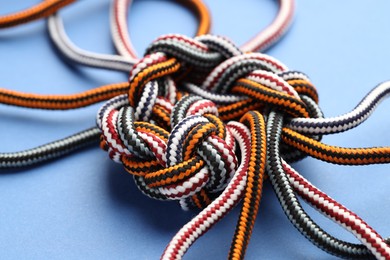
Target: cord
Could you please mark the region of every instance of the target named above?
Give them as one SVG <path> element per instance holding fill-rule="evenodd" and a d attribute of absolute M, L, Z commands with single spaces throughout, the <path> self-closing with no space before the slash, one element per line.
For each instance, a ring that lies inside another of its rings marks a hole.
<path fill-rule="evenodd" d="M 47 17 L 54 13 L 63 7 L 70 4 L 76 0 L 46 0 L 38 4 L 27 9 L 14 13 L 2 16 L 0 16 L 0 29 L 4 28 L 8 28 L 40 19 Z"/>

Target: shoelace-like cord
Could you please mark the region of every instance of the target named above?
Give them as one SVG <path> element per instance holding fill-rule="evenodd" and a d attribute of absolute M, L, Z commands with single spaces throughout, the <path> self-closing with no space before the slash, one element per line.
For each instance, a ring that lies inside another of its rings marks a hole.
<path fill-rule="evenodd" d="M 291 0 L 279 0 L 279 9 L 277 14 L 273 21 L 265 29 L 261 31 L 250 40 L 241 46 L 240 49 L 244 52 L 264 51 L 275 43 L 278 42 L 288 29 L 293 19 L 295 2 Z M 128 24 L 128 7 L 132 1 L 130 0 L 116 0 L 112 2 L 111 15 L 111 32 L 113 41 L 119 53 L 124 57 L 132 59 L 137 56 L 136 52 L 130 40 Z M 207 7 L 196 5 L 193 1 L 182 1 L 188 4 L 193 5 L 196 12 L 201 19 L 207 11 Z M 205 22 L 203 26 L 199 26 L 197 35 L 201 35 L 210 29 L 210 23 Z M 202 20 L 206 20 L 204 17 Z"/>
<path fill-rule="evenodd" d="M 74 95 L 37 95 L 0 89 L 0 96 L 5 104 L 44 109 L 68 109 L 80 106 L 84 106 L 107 99 L 123 90 L 124 83 L 102 87 L 97 89 Z M 53 14 L 48 19 L 48 26 L 49 34 L 54 43 L 65 56 L 74 62 L 89 66 L 108 69 L 119 70 L 128 72 L 137 60 L 137 58 L 128 56 L 126 58 L 118 55 L 99 54 L 86 51 L 79 48 L 70 41 L 65 32 L 61 19 L 58 14 Z M 247 51 L 252 51 L 265 48 L 258 46 L 269 46 L 279 40 L 287 29 L 290 24 L 293 17 L 294 9 L 294 0 L 281 0 L 278 14 L 272 23 L 241 48 Z M 42 162 L 42 157 L 35 158 L 33 154 L 29 153 L 29 150 L 12 153 L 6 153 L 2 154 L 2 158 L 12 158 L 12 162 L 9 160 L 2 163 L 0 167 L 20 167 L 35 164 L 32 162 Z M 209 14 L 202 1 L 194 0 L 189 3 L 185 3 L 197 13 L 200 21 L 198 32 L 203 33 L 210 28 L 210 23 Z M 116 21 L 118 27 L 123 31 L 128 27 L 122 14 L 127 12 L 123 7 L 125 5 L 127 9 L 133 2 L 129 1 L 118 0 L 113 2 L 111 10 L 118 10 L 115 17 L 113 15 L 111 21 Z M 131 42 L 123 37 L 114 37 L 114 41 L 115 45 L 123 45 L 127 44 L 131 48 Z M 254 109 L 258 106 L 244 101 L 243 101 L 236 105 L 236 110 L 240 110 L 242 107 L 249 106 Z M 52 142 L 48 144 L 38 147 L 47 152 L 51 151 Z M 91 139 L 86 137 L 85 145 L 91 144 Z M 70 151 L 66 146 L 59 146 L 58 149 L 64 148 L 65 150 Z M 75 137 L 82 133 L 89 132 L 85 130 L 74 135 Z M 29 158 L 29 163 L 25 164 L 25 158 Z M 18 155 L 24 155 L 19 162 Z M 44 158 L 54 158 L 57 156 L 48 156 Z M 63 140 L 72 139 L 72 135 Z M 111 28 L 115 28 L 115 23 L 113 23 Z M 113 35 L 115 35 L 115 30 L 113 30 Z"/>
<path fill-rule="evenodd" d="M 283 67 L 275 63 L 270 65 L 270 64 L 265 63 L 263 62 L 268 62 L 273 60 L 269 57 L 261 58 L 261 54 L 259 58 L 258 56 L 258 61 L 257 61 L 260 65 L 261 66 L 267 66 L 271 68 L 272 69 L 272 67 L 276 67 L 274 69 L 278 67 L 283 68 Z M 225 85 L 227 83 L 220 79 L 227 78 L 227 79 L 230 78 L 225 75 L 224 77 L 223 73 L 218 80 L 215 80 L 214 76 L 212 76 L 216 73 L 212 74 L 211 75 L 208 81 L 206 80 L 205 82 L 207 83 L 204 85 L 210 85 L 210 84 L 206 82 L 219 82 L 221 85 Z M 252 67 L 254 63 L 257 63 L 253 60 L 256 60 L 256 55 L 252 54 L 247 56 L 250 56 L 245 59 L 242 56 L 241 61 L 239 57 L 238 60 L 235 56 L 234 64 L 237 64 L 237 61 L 240 62 L 243 60 L 249 60 L 249 65 L 250 63 Z M 305 114 L 304 110 L 301 109 L 303 108 L 297 109 L 296 108 L 297 105 L 295 105 L 294 109 L 291 109 L 290 113 L 295 114 L 295 113 L 300 114 L 298 113 Z M 303 90 L 301 91 L 306 91 L 306 94 L 309 94 L 313 91 L 309 91 L 310 89 L 310 87 L 305 86 L 305 88 L 302 88 L 302 86 L 299 87 Z M 280 103 L 278 100 L 276 103 L 274 101 L 274 104 L 280 104 L 283 107 L 288 109 L 288 106 L 285 105 L 285 101 Z M 223 66 L 221 66 L 215 70 L 220 72 L 224 70 L 220 68 L 224 68 L 224 64 L 221 65 Z M 244 86 L 244 87 L 246 86 L 241 83 L 249 83 L 244 81 L 237 85 L 239 87 L 241 87 L 238 90 Z M 265 97 L 268 95 L 270 95 L 270 93 L 265 92 L 261 94 L 263 95 L 267 95 Z M 265 99 L 266 102 L 272 102 L 268 99 Z M 234 71 L 230 70 L 229 71 L 229 72 L 234 74 Z M 151 74 L 150 70 L 147 74 L 146 72 L 145 75 Z M 214 87 L 219 85 L 215 83 L 214 83 Z M 178 37 L 174 36 L 173 39 L 177 38 Z M 257 76 L 251 75 L 252 77 L 256 77 Z M 166 38 L 161 39 L 164 40 L 166 40 Z M 232 99 L 231 95 L 229 98 Z M 276 93 L 271 93 L 271 94 L 275 94 Z M 293 93 L 291 90 L 289 91 Z M 156 48 L 156 46 L 153 47 Z M 160 45 L 159 49 L 161 47 Z M 263 74 L 265 73 L 263 72 L 262 72 Z M 290 77 L 292 76 L 290 75 L 289 75 Z M 279 95 L 281 94 L 279 93 L 278 93 Z M 212 79 L 214 80 L 209 80 Z M 221 83 L 224 82 L 223 84 Z"/>
<path fill-rule="evenodd" d="M 46 0 L 34 6 L 24 10 L 14 13 L 2 16 L 0 16 L 0 28 L 6 28 L 11 27 L 47 17 L 51 15 L 63 7 L 72 3 L 76 0 Z"/>
<path fill-rule="evenodd" d="M 77 94 L 65 95 L 43 95 L 20 92 L 0 88 L 0 102 L 9 105 L 39 109 L 64 110 L 78 108 L 94 104 L 127 92 L 128 82 L 124 82 L 100 87 Z M 99 136 L 97 128 L 90 128 L 56 141 L 23 151 L 6 153 L 0 153 L 0 168 L 11 168 L 29 166 L 59 157 L 98 141 Z M 138 61 L 137 57 L 124 57 L 117 55 L 97 54 L 80 49 L 71 42 L 66 35 L 60 17 L 54 13 L 57 9 L 49 9 L 53 11 L 49 14 L 48 23 L 49 34 L 57 47 L 62 51 L 65 56 L 82 64 L 94 67 L 117 70 L 129 72 L 134 64 Z M 210 27 L 211 19 L 207 8 L 202 1 L 198 0 L 184 1 L 178 1 L 194 11 L 199 19 L 198 29 L 197 32 L 201 34 L 207 33 Z M 52 1 L 46 1 L 45 8 L 54 8 Z M 30 10 L 27 14 L 34 15 L 36 11 L 32 12 Z M 34 7 L 33 10 L 39 10 L 43 7 Z M 76 139 L 78 144 L 72 146 L 69 144 L 75 144 Z M 128 2 L 128 8 L 131 2 Z"/>
<path fill-rule="evenodd" d="M 127 73 L 131 70 L 132 66 L 138 61 L 138 57 L 134 54 L 136 53 L 129 37 L 129 32 L 122 29 L 124 25 L 118 18 L 117 13 L 127 13 L 133 1 L 112 1 L 110 22 L 111 24 L 111 33 L 113 37 L 114 46 L 126 46 L 122 48 L 128 51 L 129 55 L 100 54 L 81 49 L 71 42 L 65 31 L 62 20 L 59 14 L 54 14 L 49 17 L 47 25 L 50 37 L 53 42 L 58 49 L 65 57 L 78 64 L 99 68 L 123 71 Z M 211 24 L 210 14 L 208 9 L 202 1 L 198 0 L 185 1 L 181 0 L 175 0 L 178 2 L 193 11 L 198 19 L 199 22 L 197 31 L 197 35 L 205 34 L 209 32 Z M 122 40 L 126 42 L 121 42 Z"/>
<path fill-rule="evenodd" d="M 138 111 L 149 111 L 153 105 L 136 101 L 141 100 L 144 92 L 147 98 L 152 92 L 153 87 L 148 85 L 148 81 L 173 73 L 168 69 L 174 67 L 178 70 L 176 62 L 159 53 L 161 51 L 177 55 L 187 63 L 196 66 L 209 66 L 218 55 L 212 54 L 207 55 L 200 51 L 206 48 L 199 43 L 178 35 L 169 35 L 160 38 L 147 49 L 152 53 L 134 67 L 130 77 L 130 88 L 128 101 L 125 96 L 111 101 L 115 109 L 104 108 L 104 113 L 100 111 L 99 122 L 106 122 L 100 125 L 106 137 L 104 146 L 109 151 L 111 158 L 118 162 L 122 162 L 127 170 L 137 176 L 139 188 L 147 195 L 160 199 L 180 199 L 182 207 L 186 208 L 192 205 L 204 204 L 210 201 L 205 194 L 195 196 L 205 184 L 209 178 L 205 174 L 197 175 L 203 166 L 192 168 L 184 167 L 186 173 L 177 175 L 173 173 L 183 166 L 172 166 L 171 170 L 152 172 L 140 177 L 139 172 L 146 173 L 145 163 L 138 165 L 129 162 L 126 158 L 132 154 L 139 156 L 148 150 L 147 145 L 141 145 L 142 141 L 135 136 L 129 137 L 123 136 L 119 133 L 123 123 L 117 125 L 122 119 L 119 108 L 130 104 Z M 234 108 L 228 103 L 245 101 L 242 96 L 223 94 L 208 93 L 205 89 L 209 89 L 218 93 L 231 92 L 246 95 L 264 105 L 280 109 L 291 117 L 305 117 L 312 116 L 317 117 L 322 115 L 316 105 L 317 95 L 314 87 L 302 73 L 288 71 L 285 66 L 269 56 L 260 54 L 242 54 L 228 42 L 221 38 L 210 36 L 200 36 L 200 41 L 209 47 L 231 57 L 216 67 L 206 78 L 201 88 L 190 85 L 194 89 L 200 89 L 223 107 Z M 286 213 L 295 226 L 315 244 L 328 252 L 339 256 L 350 257 L 366 257 L 371 255 L 370 251 L 378 257 L 387 255 L 388 247 L 381 239 L 379 245 L 374 241 L 369 241 L 370 246 L 368 251 L 364 246 L 344 242 L 333 237 L 326 233 L 312 221 L 307 222 L 307 216 L 302 209 L 295 208 L 294 212 L 284 206 Z M 236 203 L 228 196 L 223 201 L 219 201 L 218 206 L 226 205 L 218 210 L 208 205 L 203 213 L 212 210 L 216 215 L 212 214 L 200 215 L 183 228 L 167 247 L 163 258 L 172 259 L 180 258 L 192 243 L 215 223 Z M 214 111 L 197 98 L 191 96 L 183 98 L 172 107 L 168 101 L 155 103 L 171 113 L 172 133 L 173 137 L 168 137 L 167 147 L 176 146 L 168 140 L 177 140 L 180 145 L 182 139 L 176 133 L 188 133 L 197 124 L 195 119 L 186 119 L 185 115 L 191 115 L 190 111 L 200 113 L 198 110 Z M 246 219 L 239 223 L 230 255 L 237 257 L 244 257 L 245 245 L 249 240 L 250 230 L 245 237 L 242 232 L 247 227 L 251 227 L 251 221 L 245 212 L 250 204 L 244 205 L 243 213 L 240 219 Z M 195 179 L 182 186 L 181 182 L 194 177 Z M 157 75 L 162 67 L 166 67 L 165 74 Z M 246 193 L 251 199 L 258 196 L 250 196 L 252 189 Z M 244 108 L 237 115 L 238 117 L 246 112 Z M 250 212 L 255 216 L 256 209 L 251 208 Z M 157 156 L 164 159 L 164 151 Z M 357 226 L 351 228 L 356 228 L 355 234 L 360 234 Z M 162 84 L 161 89 L 167 89 L 167 85 Z M 195 48 L 199 48 L 199 53 L 193 52 Z M 165 93 L 165 99 L 169 97 L 170 93 Z M 166 158 L 171 153 L 167 151 Z M 163 188 L 167 184 L 169 189 Z M 150 116 L 155 116 L 151 111 Z M 133 120 L 138 120 L 135 115 Z M 179 111 L 179 117 L 175 116 Z M 188 53 L 183 54 L 189 49 Z M 343 220 L 339 221 L 344 224 Z"/>

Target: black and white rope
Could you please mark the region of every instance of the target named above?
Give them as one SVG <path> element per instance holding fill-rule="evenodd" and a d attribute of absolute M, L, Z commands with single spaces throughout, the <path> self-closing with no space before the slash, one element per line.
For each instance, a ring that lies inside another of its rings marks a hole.
<path fill-rule="evenodd" d="M 283 115 L 276 112 L 271 112 L 268 117 L 267 128 L 267 142 L 268 146 L 267 161 L 267 173 L 280 203 L 286 215 L 293 225 L 308 239 L 316 246 L 329 253 L 340 257 L 349 258 L 367 258 L 373 255 L 371 253 L 364 245 L 355 244 L 343 241 L 334 237 L 326 232 L 319 226 L 315 222 L 305 211 L 301 205 L 288 178 L 283 169 L 280 152 L 281 133 L 283 125 Z"/>
<path fill-rule="evenodd" d="M 101 132 L 99 128 L 93 127 L 65 138 L 43 145 L 30 149 L 18 152 L 4 153 L 0 153 L 0 169 L 15 168 L 31 166 L 36 164 L 63 156 L 90 144 L 94 144 L 98 143 Z"/>
<path fill-rule="evenodd" d="M 381 101 L 382 101 L 388 97 L 390 93 L 390 81 L 387 81 L 380 84 L 370 91 L 355 108 L 350 112 L 336 117 L 324 118 L 293 118 L 286 126 L 300 133 L 317 134 L 331 134 L 346 131 L 359 125 L 365 121 L 374 111 Z"/>

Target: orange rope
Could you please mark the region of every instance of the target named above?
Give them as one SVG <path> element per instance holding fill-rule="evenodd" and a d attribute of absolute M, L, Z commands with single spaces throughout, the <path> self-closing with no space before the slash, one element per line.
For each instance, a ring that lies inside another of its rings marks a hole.
<path fill-rule="evenodd" d="M 43 18 L 45 18 L 54 13 L 63 7 L 74 2 L 76 0 L 46 0 L 34 6 L 24 10 L 14 13 L 2 16 L 0 16 L 0 28 L 6 28 L 15 26 L 26 23 Z"/>

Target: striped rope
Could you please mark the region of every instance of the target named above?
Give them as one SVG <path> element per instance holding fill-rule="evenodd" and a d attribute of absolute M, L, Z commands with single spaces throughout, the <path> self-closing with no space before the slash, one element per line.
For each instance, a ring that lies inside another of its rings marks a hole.
<path fill-rule="evenodd" d="M 68 5 L 74 2 L 76 0 L 46 0 L 29 8 L 18 12 L 6 15 L 0 16 L 0 29 L 7 28 L 15 26 L 33 21 L 47 17 L 51 15 L 63 7 Z"/>
<path fill-rule="evenodd" d="M 83 65 L 100 68 L 123 71 L 128 73 L 138 60 L 137 56 L 129 57 L 125 57 L 117 55 L 100 54 L 87 51 L 75 46 L 67 36 L 60 15 L 55 13 L 58 9 L 74 1 L 63 1 L 49 0 L 25 11 L 7 16 L 0 17 L 0 28 L 2 28 L 2 24 L 7 27 L 49 16 L 47 24 L 50 37 L 53 42 L 63 55 L 72 61 Z M 77 94 L 67 95 L 47 95 L 27 93 L 0 88 L 0 103 L 16 106 L 38 109 L 65 110 L 78 108 L 91 105 L 99 102 L 107 100 L 119 95 L 127 93 L 129 86 L 128 82 L 124 82 L 100 87 Z M 60 157 L 76 150 L 79 148 L 92 144 L 90 134 L 81 134 L 84 133 L 90 133 L 89 129 L 60 140 L 54 141 L 44 145 L 18 152 L 10 153 L 0 153 L 0 158 L 11 158 L 0 162 L 0 168 L 4 168 L 32 166 L 38 163 Z M 203 3 L 197 0 L 194 0 L 189 3 L 182 3 L 186 6 L 198 14 L 199 24 L 198 34 L 207 33 L 210 26 L 210 15 Z M 77 140 L 78 145 L 74 145 L 74 149 L 68 149 L 68 145 L 57 145 L 69 142 L 61 142 L 65 140 Z M 154 108 L 162 113 L 165 112 L 159 108 Z M 130 2 L 128 2 L 126 7 L 130 7 Z M 52 150 L 53 145 L 57 148 Z M 25 162 L 28 157 L 28 163 Z"/>
<path fill-rule="evenodd" d="M 112 0 L 110 21 L 111 33 L 112 39 L 116 48 L 118 52 L 121 56 L 126 58 L 133 59 L 138 56 L 134 47 L 130 40 L 131 38 L 129 34 L 128 23 L 128 11 L 131 4 L 133 0 Z M 199 21 L 199 25 L 197 30 L 196 35 L 201 35 L 206 34 L 210 31 L 211 25 L 210 13 L 206 5 L 202 1 L 196 0 L 176 0 L 178 3 L 183 5 L 193 11 Z"/>
<path fill-rule="evenodd" d="M 390 148 L 344 148 L 321 144 L 321 135 L 345 131 L 358 125 L 369 117 L 375 108 L 388 94 L 388 82 L 383 83 L 369 93 L 352 112 L 333 118 L 324 118 L 318 104 L 318 95 L 314 86 L 303 73 L 292 71 L 275 59 L 264 54 L 244 53 L 228 40 L 222 37 L 207 35 L 192 39 L 184 36 L 173 34 L 160 37 L 150 45 L 144 58 L 139 61 L 105 56 L 96 56 L 90 59 L 90 54 L 76 49 L 64 37 L 60 23 L 54 17 L 48 27 L 55 31 L 53 38 L 72 59 L 82 59 L 82 64 L 125 70 L 132 66 L 129 82 L 110 85 L 75 95 L 61 96 L 28 94 L 0 89 L 0 102 L 11 105 L 44 109 L 73 109 L 109 99 L 100 109 L 97 116 L 98 129 L 93 128 L 59 141 L 20 153 L 0 154 L 0 167 L 22 167 L 60 156 L 97 139 L 98 132 L 101 132 L 100 145 L 115 162 L 122 163 L 125 169 L 132 174 L 139 189 L 148 196 L 161 200 L 179 200 L 182 209 L 199 208 L 204 210 L 181 229 L 168 245 L 162 259 L 181 259 L 192 243 L 226 214 L 243 198 L 243 202 L 229 255 L 229 259 L 243 259 L 248 245 L 259 206 L 264 175 L 267 173 L 284 211 L 294 226 L 315 245 L 329 253 L 342 257 L 390 259 L 390 248 L 385 240 L 357 215 L 322 192 L 297 173 L 285 160 L 294 161 L 309 155 L 328 162 L 353 165 L 360 164 L 385 163 L 389 161 Z M 315 223 L 305 212 L 297 199 L 296 193 L 327 217 L 335 221 L 352 233 L 361 241 L 362 245 L 345 242 L 330 235 Z M 253 40 L 252 49 L 267 48 L 282 35 L 291 20 L 294 2 L 280 0 L 280 12 L 267 33 Z M 5 20 L 4 27 L 50 15 L 54 11 L 47 0 L 48 5 L 31 13 L 27 12 L 29 18 Z M 128 41 L 126 51 L 121 55 L 135 56 Z M 122 4 L 121 15 L 129 1 L 118 1 L 114 4 Z M 175 84 L 184 80 L 184 89 L 177 88 Z M 236 156 L 236 141 L 240 157 Z M 240 119 L 240 123 L 227 121 Z M 119 41 L 125 40 L 122 34 Z"/>
<path fill-rule="evenodd" d="M 159 37 L 147 50 L 147 55 L 139 63 L 135 64 L 129 78 L 130 89 L 127 95 L 128 103 L 99 113 L 98 121 L 103 133 L 103 146 L 114 161 L 124 164 L 126 169 L 135 176 L 137 185 L 146 195 L 158 199 L 178 199 L 183 209 L 195 207 L 204 208 L 202 212 L 179 231 L 169 244 L 163 254 L 162 259 L 180 259 L 195 240 L 232 208 L 220 208 L 216 216 L 210 215 L 209 210 L 214 210 L 212 202 L 221 198 L 228 184 L 221 180 L 230 180 L 226 176 L 227 168 L 231 169 L 230 178 L 232 178 L 235 166 L 226 167 L 228 161 L 223 161 L 223 154 L 228 154 L 229 148 L 227 140 L 217 146 L 227 149 L 213 152 L 211 144 L 205 145 L 204 141 L 218 132 L 227 132 L 225 127 L 216 132 L 215 127 L 225 125 L 217 117 L 222 110 L 227 114 L 235 114 L 250 130 L 250 141 L 251 153 L 245 181 L 246 185 L 245 192 L 239 192 L 244 200 L 229 255 L 230 259 L 243 259 L 249 241 L 260 201 L 263 173 L 266 169 L 276 193 L 287 216 L 298 230 L 314 244 L 325 251 L 338 256 L 358 258 L 374 255 L 378 258 L 387 258 L 389 247 L 380 236 L 349 210 L 348 214 L 365 226 L 352 226 L 336 216 L 335 211 L 327 216 L 337 220 L 361 240 L 364 245 L 352 244 L 333 237 L 316 224 L 303 210 L 295 196 L 294 189 L 289 182 L 288 178 L 277 170 L 282 169 L 282 157 L 294 160 L 302 158 L 306 154 L 313 155 L 319 148 L 313 148 L 312 154 L 305 149 L 298 149 L 286 140 L 287 125 L 283 129 L 283 116 L 289 122 L 296 118 L 323 118 L 322 113 L 317 104 L 318 96 L 316 89 L 304 73 L 289 71 L 286 66 L 273 58 L 263 54 L 248 53 L 244 54 L 229 41 L 221 37 L 206 35 L 193 39 L 173 34 Z M 175 77 L 184 67 L 203 72 L 203 83 L 199 86 L 191 82 L 184 84 L 186 90 L 192 90 L 200 96 L 188 95 L 178 95 L 179 89 L 175 91 L 177 98 L 165 102 L 170 104 L 164 109 L 171 112 L 169 121 L 160 119 L 153 122 L 164 122 L 170 132 L 165 132 L 163 140 L 158 141 L 152 134 L 141 136 L 136 130 L 135 115 L 127 115 L 126 131 L 130 136 L 123 135 L 118 124 L 123 118 L 123 110 L 141 110 L 150 117 L 153 115 L 153 104 L 158 98 L 167 100 L 168 94 L 163 91 L 167 88 L 161 79 Z M 294 134 L 297 140 L 312 140 L 318 144 L 322 144 L 318 135 L 308 136 Z M 250 102 L 260 103 L 259 112 L 250 112 Z M 151 95 L 149 84 L 156 85 L 161 96 Z M 366 160 L 368 164 L 374 162 L 368 157 L 369 153 L 362 152 L 360 160 Z M 195 144 L 199 146 L 197 154 L 201 159 L 193 158 Z M 244 102 L 241 113 L 237 114 L 237 105 Z M 274 113 L 267 114 L 269 109 L 279 111 L 279 118 Z M 149 97 L 147 101 L 140 102 L 142 96 Z M 153 171 L 149 176 L 147 163 Z M 218 169 L 225 169 L 222 174 Z M 227 205 L 235 205 L 235 201 Z M 340 156 L 347 152 L 341 151 Z M 210 122 L 210 115 L 214 116 Z M 366 239 L 373 236 L 377 238 Z"/>

